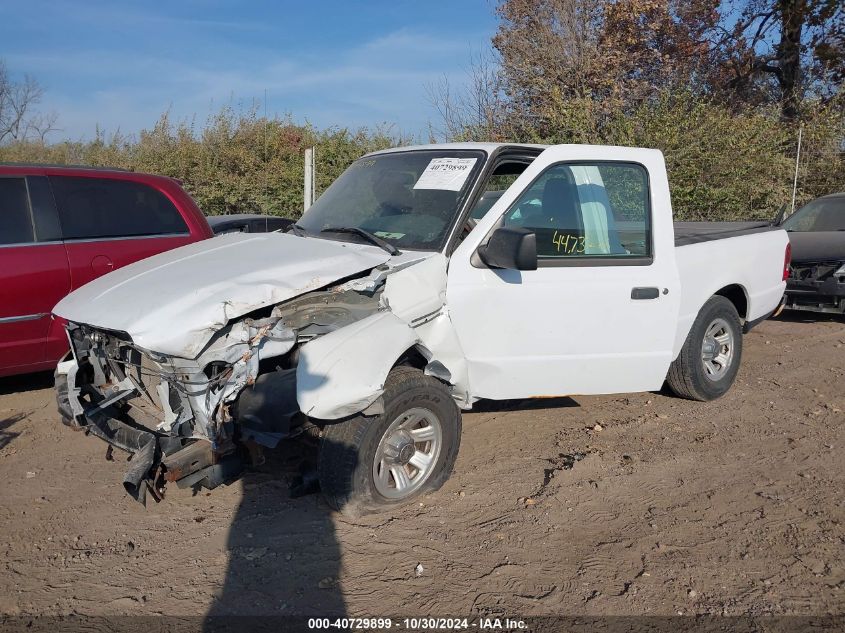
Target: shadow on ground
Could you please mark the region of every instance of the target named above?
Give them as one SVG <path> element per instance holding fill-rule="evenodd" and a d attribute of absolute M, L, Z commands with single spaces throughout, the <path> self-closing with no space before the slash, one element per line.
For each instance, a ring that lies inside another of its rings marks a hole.
<path fill-rule="evenodd" d="M 53 387 L 54 383 L 53 371 L 35 373 L 19 375 L 0 378 L 0 395 L 6 395 L 16 393 L 34 391 Z"/>
<path fill-rule="evenodd" d="M 845 325 L 845 315 L 839 314 L 816 312 L 797 310 L 785 310 L 778 316 L 773 318 L 774 321 L 790 323 L 839 323 Z"/>
<path fill-rule="evenodd" d="M 14 438 L 18 437 L 19 433 L 11 432 L 7 430 L 15 424 L 27 417 L 27 413 L 16 413 L 9 416 L 0 418 L 0 450 L 6 447 Z"/>
<path fill-rule="evenodd" d="M 289 626 L 284 617 L 295 616 L 335 617 L 345 615 L 346 607 L 338 581 L 341 565 L 341 552 L 335 533 L 335 515 L 318 492 L 295 498 L 291 496 L 290 486 L 299 482 L 302 473 L 313 472 L 317 453 L 315 440 L 298 439 L 281 443 L 277 449 L 267 452 L 267 462 L 243 475 L 243 496 L 232 520 L 227 542 L 229 561 L 224 584 L 207 614 L 204 629 L 208 631 L 233 630 L 232 626 L 248 629 L 285 630 Z"/>
<path fill-rule="evenodd" d="M 0 395 L 6 395 L 40 390 L 53 387 L 53 376 L 51 372 L 42 372 L 33 374 L 27 374 L 0 378 Z M 9 411 L 0 412 L 0 450 L 9 445 L 20 433 L 7 430 L 26 418 L 32 412 Z"/>
<path fill-rule="evenodd" d="M 294 441 L 282 442 L 276 450 L 268 451 L 266 463 L 243 477 L 243 496 L 233 518 L 227 541 L 229 562 L 224 585 L 207 615 L 205 631 L 218 631 L 230 625 L 286 628 L 291 623 L 277 618 L 291 615 L 324 617 L 345 616 L 346 606 L 342 589 L 337 580 L 342 568 L 341 550 L 334 527 L 339 515 L 331 511 L 319 492 L 293 499 L 288 488 L 304 474 L 313 473 L 317 458 L 317 439 L 306 434 Z M 473 408 L 474 412 L 524 411 L 581 406 L 570 397 L 551 398 L 502 401 L 481 401 Z M 344 446 L 341 461 L 354 461 L 357 453 Z M 247 624 L 243 616 L 253 617 Z"/>
<path fill-rule="evenodd" d="M 562 396 L 558 397 L 551 397 L 524 399 L 504 400 L 480 400 L 473 405 L 472 413 L 490 413 L 516 411 L 546 410 L 551 409 L 575 407 L 580 407 L 580 404 L 572 398 L 567 396 Z"/>

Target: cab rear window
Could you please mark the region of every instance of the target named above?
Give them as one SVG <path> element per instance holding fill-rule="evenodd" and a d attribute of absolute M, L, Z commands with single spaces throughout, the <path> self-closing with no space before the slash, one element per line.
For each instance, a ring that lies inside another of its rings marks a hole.
<path fill-rule="evenodd" d="M 176 234 L 188 233 L 188 228 L 180 213 L 169 199 L 161 192 L 145 184 L 114 179 L 51 176 L 50 181 L 58 208 L 64 239 L 88 239 Z"/>

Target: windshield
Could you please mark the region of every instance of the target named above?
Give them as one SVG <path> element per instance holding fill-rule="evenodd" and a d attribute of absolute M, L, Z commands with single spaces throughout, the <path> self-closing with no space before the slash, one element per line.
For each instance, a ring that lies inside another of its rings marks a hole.
<path fill-rule="evenodd" d="M 459 209 L 484 161 L 484 152 L 447 150 L 415 150 L 365 157 L 354 162 L 320 197 L 298 222 L 298 226 L 310 234 L 318 234 L 330 228 L 362 229 L 400 249 L 425 250 L 440 250 L 457 216 Z M 324 234 L 332 239 L 353 239 L 361 241 L 353 232 Z"/>
<path fill-rule="evenodd" d="M 827 231 L 845 231 L 845 197 L 841 198 L 826 198 L 814 200 L 797 211 L 793 215 L 783 222 L 783 226 L 787 231 L 800 232 Z"/>

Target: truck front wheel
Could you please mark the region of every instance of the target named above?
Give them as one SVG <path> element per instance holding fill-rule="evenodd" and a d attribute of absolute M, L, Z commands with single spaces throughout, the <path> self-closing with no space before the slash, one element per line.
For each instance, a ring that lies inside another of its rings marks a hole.
<path fill-rule="evenodd" d="M 330 506 L 351 516 L 357 516 L 402 504 L 425 493 L 438 489 L 451 473 L 459 449 L 461 430 L 461 415 L 447 388 L 438 380 L 410 367 L 396 367 L 388 375 L 383 396 L 384 412 L 377 416 L 358 415 L 338 423 L 328 425 L 323 429 L 318 464 L 318 475 L 322 491 Z"/>
<path fill-rule="evenodd" d="M 726 298 L 718 295 L 710 298 L 700 311 L 677 358 L 670 367 L 667 377 L 667 382 L 673 392 L 680 397 L 702 401 L 714 400 L 725 394 L 732 386 L 739 368 L 742 352 L 742 329 L 739 315 L 733 303 Z"/>

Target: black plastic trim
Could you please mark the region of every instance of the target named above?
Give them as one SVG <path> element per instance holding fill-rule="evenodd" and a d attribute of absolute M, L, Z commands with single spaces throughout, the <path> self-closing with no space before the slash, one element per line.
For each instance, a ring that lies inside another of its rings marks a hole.
<path fill-rule="evenodd" d="M 0 162 L 0 167 L 7 167 L 43 169 L 64 169 L 77 171 L 81 170 L 103 172 L 113 172 L 136 173 L 126 169 L 117 167 L 102 167 L 79 164 L 40 163 L 20 162 Z"/>
<path fill-rule="evenodd" d="M 631 289 L 631 300 L 649 300 L 658 299 L 660 295 L 660 290 L 656 287 L 636 287 Z"/>
<path fill-rule="evenodd" d="M 26 210 L 28 214 L 30 230 L 29 236 L 31 241 L 16 242 L 0 245 L 3 247 L 11 247 L 26 246 L 36 244 L 36 235 L 31 202 L 29 194 L 29 189 L 26 180 L 26 176 L 21 174 L 0 174 L 0 178 L 4 180 L 9 180 L 13 179 L 22 181 L 25 190 L 26 204 Z"/>
<path fill-rule="evenodd" d="M 45 243 L 61 241 L 63 236 L 57 208 L 48 176 L 28 175 L 26 179 L 29 200 L 33 223 L 35 238 L 38 243 Z"/>
<path fill-rule="evenodd" d="M 651 266 L 654 262 L 654 257 L 634 256 L 605 256 L 596 255 L 587 257 L 571 257 L 549 258 L 551 257 L 538 258 L 538 268 L 551 267 L 594 267 L 617 266 Z"/>
<path fill-rule="evenodd" d="M 682 246 L 719 240 L 759 233 L 782 230 L 780 226 L 774 226 L 767 223 L 759 226 L 753 226 L 738 228 L 727 228 L 721 231 L 716 229 L 699 233 L 686 234 L 678 235 L 678 232 L 683 230 L 682 227 L 675 227 L 675 246 Z M 720 223 L 711 223 L 716 227 Z"/>
<path fill-rule="evenodd" d="M 506 145 L 498 148 L 489 154 L 484 169 L 478 177 L 458 216 L 458 220 L 451 229 L 451 233 L 444 253 L 448 258 L 461 243 L 461 234 L 463 227 L 467 221 L 471 212 L 478 200 L 484 192 L 484 186 L 487 180 L 499 165 L 509 162 L 522 162 L 521 158 L 530 166 L 546 148 L 534 148 L 516 145 Z"/>
<path fill-rule="evenodd" d="M 746 321 L 743 327 L 743 333 L 748 333 L 755 327 L 764 321 L 768 319 L 777 312 L 785 306 L 786 302 L 786 298 L 784 295 L 776 308 L 763 316 L 759 317 L 756 319 L 750 321 Z"/>

